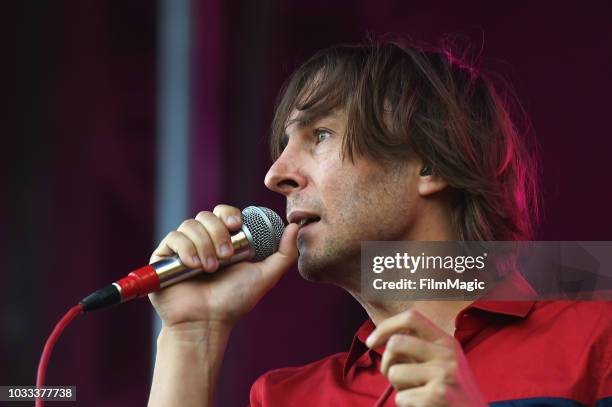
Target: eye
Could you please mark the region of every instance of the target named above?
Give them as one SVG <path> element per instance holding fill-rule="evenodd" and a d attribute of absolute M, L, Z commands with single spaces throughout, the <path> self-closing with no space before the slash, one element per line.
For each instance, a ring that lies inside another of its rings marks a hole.
<path fill-rule="evenodd" d="M 316 129 L 315 131 L 315 135 L 317 139 L 317 144 L 320 143 L 330 137 L 331 137 L 332 133 L 329 130 L 320 128 L 322 129 Z"/>

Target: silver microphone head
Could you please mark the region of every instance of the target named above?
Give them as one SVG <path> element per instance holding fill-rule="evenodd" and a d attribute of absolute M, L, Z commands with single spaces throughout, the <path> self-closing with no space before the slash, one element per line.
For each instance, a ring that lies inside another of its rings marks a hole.
<path fill-rule="evenodd" d="M 285 226 L 282 220 L 278 214 L 268 208 L 262 207 L 250 206 L 242 210 L 243 226 L 243 230 L 248 237 L 251 244 L 254 250 L 255 254 L 251 261 L 261 261 L 277 251 Z"/>

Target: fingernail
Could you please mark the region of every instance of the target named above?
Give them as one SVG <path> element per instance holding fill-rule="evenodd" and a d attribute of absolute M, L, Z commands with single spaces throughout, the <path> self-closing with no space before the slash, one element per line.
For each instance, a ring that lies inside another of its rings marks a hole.
<path fill-rule="evenodd" d="M 374 337 L 371 335 L 367 337 L 366 341 L 366 345 L 369 347 L 371 347 L 374 342 Z"/>
<path fill-rule="evenodd" d="M 207 267 L 209 271 L 213 271 L 216 266 L 217 262 L 217 259 L 213 256 L 211 256 L 207 258 Z"/>
<path fill-rule="evenodd" d="M 235 216 L 230 216 L 228 220 L 230 222 L 228 223 L 236 224 L 236 225 L 240 223 L 241 219 L 239 217 Z"/>
<path fill-rule="evenodd" d="M 192 259 L 193 263 L 197 265 L 200 265 L 201 264 L 200 260 L 198 256 L 193 256 Z"/>
<path fill-rule="evenodd" d="M 229 244 L 225 243 L 223 243 L 220 247 L 220 255 L 223 256 L 228 256 L 230 253 L 230 249 Z"/>

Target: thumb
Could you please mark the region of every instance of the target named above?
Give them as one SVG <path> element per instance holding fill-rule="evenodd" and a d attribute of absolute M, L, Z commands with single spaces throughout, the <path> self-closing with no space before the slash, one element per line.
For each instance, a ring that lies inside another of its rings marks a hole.
<path fill-rule="evenodd" d="M 269 281 L 273 284 L 293 265 L 295 264 L 299 254 L 296 243 L 299 226 L 294 223 L 290 223 L 285 229 L 279 245 L 278 251 L 274 253 L 259 263 L 264 279 L 264 280 Z"/>

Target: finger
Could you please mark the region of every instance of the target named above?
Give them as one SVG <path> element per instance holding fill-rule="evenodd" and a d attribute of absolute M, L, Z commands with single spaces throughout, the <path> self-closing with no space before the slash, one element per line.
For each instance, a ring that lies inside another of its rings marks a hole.
<path fill-rule="evenodd" d="M 149 264 L 151 264 L 157 261 L 175 254 L 165 243 L 165 237 L 159 244 L 157 248 L 155 249 L 150 258 Z"/>
<path fill-rule="evenodd" d="M 414 336 L 402 334 L 394 334 L 388 339 L 381 361 L 381 372 L 386 376 L 390 366 L 399 362 L 408 362 L 415 361 L 422 362 L 432 359 L 435 355 L 435 349 L 433 349 L 436 345 Z"/>
<path fill-rule="evenodd" d="M 179 226 L 178 231 L 182 233 L 194 243 L 200 261 L 205 271 L 212 272 L 216 270 L 218 265 L 218 262 L 215 248 L 207 230 L 200 222 L 194 219 L 190 219 L 185 221 Z"/>
<path fill-rule="evenodd" d="M 396 333 L 407 332 L 415 335 L 429 341 L 434 341 L 449 337 L 447 333 L 443 331 L 430 321 L 415 310 L 407 310 L 385 320 L 381 322 L 366 340 L 366 344 L 371 348 L 375 348 L 383 344 L 388 340 L 390 336 Z"/>
<path fill-rule="evenodd" d="M 172 231 L 164 238 L 157 249 L 153 253 L 152 258 L 161 258 L 176 254 L 178 255 L 180 260 L 185 266 L 195 268 L 201 267 L 201 265 L 197 251 L 192 241 L 182 233 L 178 231 Z"/>
<path fill-rule="evenodd" d="M 211 212 L 202 211 L 196 216 L 196 220 L 200 222 L 206 230 L 211 239 L 214 246 L 217 257 L 226 259 L 232 256 L 234 252 L 229 231 L 223 221 L 216 216 Z"/>
<path fill-rule="evenodd" d="M 268 257 L 258 264 L 262 272 L 264 278 L 263 279 L 269 287 L 270 289 L 280 278 L 296 261 L 298 257 L 298 252 L 296 244 L 297 234 L 299 227 L 296 223 L 290 223 L 285 229 L 279 245 L 279 250 Z"/>
<path fill-rule="evenodd" d="M 426 363 L 399 363 L 391 366 L 385 375 L 389 381 L 394 387 L 398 391 L 411 388 L 423 386 L 436 377 L 441 376 L 441 368 L 437 365 Z"/>
<path fill-rule="evenodd" d="M 239 230 L 242 225 L 242 214 L 239 208 L 227 205 L 222 204 L 216 206 L 213 211 L 213 214 L 223 221 L 228 229 L 233 232 Z"/>
<path fill-rule="evenodd" d="M 431 398 L 427 394 L 429 390 L 424 387 L 418 387 L 414 388 L 403 390 L 397 392 L 395 398 L 395 405 L 399 407 L 420 407 L 433 405 L 427 400 Z"/>

